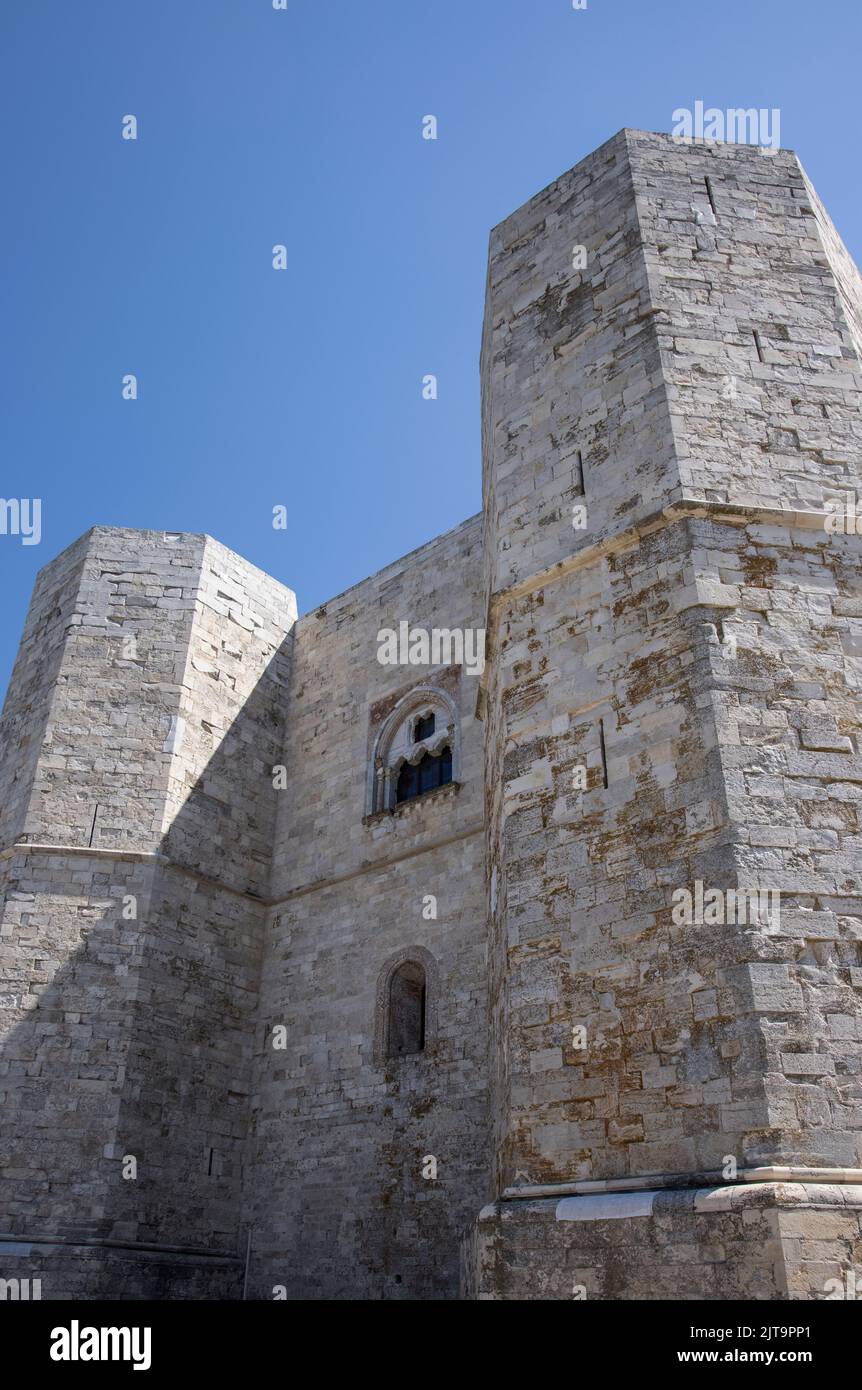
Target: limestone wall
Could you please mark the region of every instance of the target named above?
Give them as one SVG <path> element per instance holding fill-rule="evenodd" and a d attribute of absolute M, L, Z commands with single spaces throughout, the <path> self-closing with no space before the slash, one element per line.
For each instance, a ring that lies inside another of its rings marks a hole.
<path fill-rule="evenodd" d="M 285 712 L 280 696 L 295 605 L 292 594 L 206 538 L 97 528 L 41 575 L 3 720 L 7 774 L 27 784 L 17 799 L 27 813 L 9 821 L 3 863 L 2 958 L 5 1005 L 0 1063 L 4 1140 L 3 1233 L 35 1241 L 83 1238 L 146 1246 L 237 1251 L 239 1233 L 240 1155 L 246 1132 L 253 1025 L 275 804 L 270 767 L 283 740 Z M 124 1292 L 145 1293 L 152 1272 L 145 1263 Z M 44 1296 L 61 1296 L 59 1262 Z M 137 1161 L 136 1177 L 123 1179 L 125 1156 Z M 21 730 L 42 731 L 28 746 Z"/>
<path fill-rule="evenodd" d="M 263 969 L 253 1136 L 249 1152 L 245 1218 L 254 1231 L 250 1286 L 254 1297 L 269 1297 L 279 1284 L 292 1297 L 416 1298 L 457 1296 L 459 1241 L 486 1196 L 488 1167 L 482 737 L 474 712 L 479 682 L 459 671 L 378 664 L 377 632 L 406 618 L 413 626 L 481 626 L 481 520 L 473 519 L 300 620 L 297 624 L 289 701 L 291 728 L 285 754 L 288 776 L 279 816 L 272 889 L 274 899 Z M 422 683 L 442 683 L 461 712 L 462 782 L 370 819 L 366 814 L 366 776 L 376 730 L 402 694 Z M 430 1030 L 424 1053 L 387 1061 L 376 1055 L 383 973 L 390 961 L 418 953 L 428 970 Z M 287 1048 L 274 1051 L 271 1029 L 285 1027 Z M 422 1177 L 426 1157 L 437 1160 L 437 1178 Z M 436 918 L 423 917 L 424 898 L 436 897 Z"/>
<path fill-rule="evenodd" d="M 624 131 L 492 233 L 483 364 L 487 580 L 493 660 L 486 684 L 493 1093 L 498 1189 L 661 1173 L 720 1174 L 724 1167 L 790 1163 L 857 1168 L 862 1162 L 857 1106 L 862 1053 L 862 1008 L 859 995 L 857 537 L 826 531 L 823 502 L 859 475 L 859 370 L 850 323 L 855 280 L 792 155 L 764 156 L 750 147 L 680 147 L 667 137 Z M 702 888 L 776 890 L 781 921 L 754 921 L 727 911 L 701 922 L 674 919 L 675 893 Z M 588 247 L 581 284 L 565 268 L 572 241 Z M 571 527 L 582 472 L 586 525 Z M 577 489 L 570 473 L 572 449 L 581 452 Z"/>
<path fill-rule="evenodd" d="M 842 1297 L 848 1271 L 858 1269 L 862 1251 L 862 1192 L 857 1186 L 764 1182 L 721 1188 L 702 1188 L 579 1196 L 491 1205 L 483 1211 L 465 1251 L 466 1294 L 477 1298 L 526 1301 L 729 1300 L 827 1300 Z"/>
<path fill-rule="evenodd" d="M 789 509 L 821 506 L 826 498 L 862 482 L 862 428 L 858 325 L 862 304 L 859 277 L 792 151 L 764 155 L 754 146 L 678 144 L 668 137 L 632 131 L 626 135 L 663 372 L 670 405 L 675 450 L 683 492 L 687 496 Z"/>

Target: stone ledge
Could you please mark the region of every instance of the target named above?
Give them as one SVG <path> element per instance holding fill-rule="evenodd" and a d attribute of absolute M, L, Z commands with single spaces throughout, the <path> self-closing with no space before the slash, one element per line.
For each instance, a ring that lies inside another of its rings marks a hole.
<path fill-rule="evenodd" d="M 532 1217 L 568 1221 L 594 1222 L 623 1219 L 680 1211 L 699 1213 L 737 1210 L 744 1207 L 840 1207 L 862 1210 L 862 1186 L 855 1183 L 758 1182 L 727 1184 L 712 1187 L 649 1189 L 633 1191 L 609 1191 L 560 1197 L 525 1197 L 518 1202 L 509 1198 L 486 1205 L 479 1213 L 478 1222 L 517 1220 L 524 1211 Z"/>
<path fill-rule="evenodd" d="M 463 783 L 454 781 L 430 790 L 390 808 L 364 815 L 361 822 L 365 825 L 372 825 L 412 814 L 413 810 L 421 804 L 444 799 L 459 792 Z"/>
<path fill-rule="evenodd" d="M 719 1170 L 688 1173 L 665 1172 L 610 1179 L 583 1179 L 553 1184 L 506 1187 L 500 1200 L 533 1200 L 571 1196 L 677 1189 L 693 1189 L 735 1186 L 739 1184 L 778 1183 L 793 1183 L 835 1185 L 862 1184 L 862 1168 L 811 1168 L 796 1166 L 765 1166 L 739 1169 L 735 1183 L 728 1182 Z"/>

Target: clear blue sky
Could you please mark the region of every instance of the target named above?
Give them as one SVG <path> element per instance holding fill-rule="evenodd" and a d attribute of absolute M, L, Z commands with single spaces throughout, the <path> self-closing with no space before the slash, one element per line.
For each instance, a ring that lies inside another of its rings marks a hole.
<path fill-rule="evenodd" d="M 0 692 L 5 689 L 36 571 L 94 523 L 208 532 L 295 589 L 304 612 L 480 509 L 479 344 L 488 231 L 494 224 L 624 125 L 670 131 L 674 107 L 780 107 L 782 144 L 797 150 L 858 262 L 862 235 L 858 106 L 862 11 L 859 0 L 589 0 L 586 12 L 560 0 L 294 0 L 283 13 L 268 0 L 2 0 L 0 97 L 3 162 L 0 496 L 43 499 L 42 544 L 0 535 Z M 121 140 L 121 118 L 131 112 L 140 121 L 138 142 Z M 425 372 L 440 378 L 437 402 L 420 397 Z M 121 378 L 139 376 L 139 400 L 122 401 Z M 288 271 L 272 270 L 272 244 L 288 246 Z M 420 138 L 426 113 L 440 121 L 437 143 Z M 272 507 L 288 506 L 288 530 L 273 531 Z"/>

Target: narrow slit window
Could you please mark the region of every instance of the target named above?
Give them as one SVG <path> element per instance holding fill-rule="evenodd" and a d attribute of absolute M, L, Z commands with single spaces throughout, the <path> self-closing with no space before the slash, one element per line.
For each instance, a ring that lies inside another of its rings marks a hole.
<path fill-rule="evenodd" d="M 606 790 L 609 786 L 607 756 L 605 740 L 604 723 L 603 719 L 599 719 L 599 729 L 600 749 L 602 766 L 603 786 Z"/>

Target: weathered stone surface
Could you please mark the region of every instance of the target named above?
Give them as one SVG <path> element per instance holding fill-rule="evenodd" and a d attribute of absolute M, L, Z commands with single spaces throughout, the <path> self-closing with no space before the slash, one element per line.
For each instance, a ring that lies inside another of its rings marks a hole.
<path fill-rule="evenodd" d="M 484 1210 L 466 1246 L 467 1295 L 481 1299 L 556 1300 L 824 1300 L 835 1297 L 848 1272 L 858 1268 L 862 1259 L 862 1188 L 778 1183 L 753 1184 L 561 1199 L 496 1203 Z M 514 1247 L 520 1252 L 517 1263 L 508 1254 Z"/>
<path fill-rule="evenodd" d="M 493 1225 L 494 1272 L 467 1272 L 480 1297 L 569 1297 L 542 1252 L 549 1232 L 518 1213 L 517 1187 L 676 1174 L 695 1188 L 699 1175 L 773 1165 L 860 1169 L 858 999 L 851 972 L 858 965 L 859 636 L 851 630 L 859 594 L 859 537 L 826 530 L 824 509 L 833 498 L 858 495 L 862 478 L 858 276 L 791 153 L 766 158 L 750 147 L 678 145 L 667 137 L 624 131 L 505 221 L 492 235 L 483 356 L 485 559 L 495 657 L 485 677 L 488 872 L 498 886 L 491 922 L 491 1070 L 497 1193 L 510 1192 Z M 676 894 L 702 890 L 779 892 L 780 918 L 675 919 Z M 592 1297 L 671 1297 L 680 1273 L 648 1277 L 634 1252 L 619 1263 L 616 1282 L 595 1266 L 586 1281 Z M 755 1234 L 741 1225 L 736 1296 L 788 1296 L 759 1274 Z M 717 211 L 709 224 L 696 217 L 708 176 Z M 587 246 L 587 270 L 571 271 L 573 242 Z M 602 1232 L 574 1261 L 596 1266 Z M 694 1253 L 714 1238 L 683 1224 Z M 544 1062 L 562 1047 L 564 1080 Z M 718 1296 L 712 1274 L 696 1296 Z"/>

